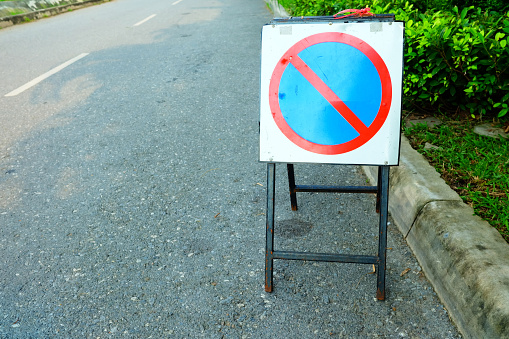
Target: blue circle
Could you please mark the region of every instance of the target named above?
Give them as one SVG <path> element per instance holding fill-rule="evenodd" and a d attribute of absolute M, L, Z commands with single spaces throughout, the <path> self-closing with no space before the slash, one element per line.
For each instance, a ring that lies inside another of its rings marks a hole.
<path fill-rule="evenodd" d="M 381 104 L 382 90 L 381 80 L 375 67 L 370 59 L 363 53 L 356 48 L 347 44 L 336 42 L 325 42 L 313 45 L 301 51 L 298 55 L 310 68 L 349 108 L 367 127 L 371 125 L 378 113 Z M 282 74 L 279 89 L 279 103 L 283 117 L 292 130 L 304 139 L 317 144 L 328 145 L 335 145 L 345 143 L 358 137 L 359 134 L 298 70 L 290 62 Z"/>

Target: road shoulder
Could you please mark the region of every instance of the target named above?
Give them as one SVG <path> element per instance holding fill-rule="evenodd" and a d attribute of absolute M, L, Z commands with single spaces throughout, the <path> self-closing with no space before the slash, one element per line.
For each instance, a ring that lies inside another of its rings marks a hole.
<path fill-rule="evenodd" d="M 56 15 L 62 13 L 85 7 L 99 3 L 112 1 L 110 0 L 71 0 L 67 1 L 63 1 L 62 5 L 45 8 L 46 6 L 45 1 L 0 2 L 0 29 L 14 25 L 44 18 Z M 20 13 L 13 15 L 9 13 Z"/>

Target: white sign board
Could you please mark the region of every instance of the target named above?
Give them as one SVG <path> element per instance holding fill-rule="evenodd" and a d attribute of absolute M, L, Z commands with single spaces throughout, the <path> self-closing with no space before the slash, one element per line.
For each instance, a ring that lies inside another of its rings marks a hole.
<path fill-rule="evenodd" d="M 265 25 L 262 32 L 261 93 L 260 122 L 260 161 L 293 163 L 297 162 L 380 165 L 397 165 L 399 161 L 404 24 L 400 22 L 384 22 L 373 20 L 362 22 L 346 22 L 331 20 L 327 21 L 301 23 L 281 22 Z"/>

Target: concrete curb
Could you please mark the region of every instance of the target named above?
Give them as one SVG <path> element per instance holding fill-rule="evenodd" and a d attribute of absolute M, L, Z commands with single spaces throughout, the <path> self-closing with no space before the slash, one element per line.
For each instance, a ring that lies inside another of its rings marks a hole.
<path fill-rule="evenodd" d="M 460 197 L 441 179 L 439 175 L 418 152 L 412 149 L 407 139 L 402 136 L 400 166 L 391 168 L 389 210 L 396 224 L 405 237 L 438 295 L 446 306 L 451 317 L 465 338 L 509 338 L 509 246 L 495 229 L 485 221 L 474 215 L 473 209 L 463 203 Z M 376 167 L 363 166 L 364 171 L 372 182 L 376 182 Z"/>
<path fill-rule="evenodd" d="M 55 15 L 72 10 L 92 5 L 96 3 L 107 2 L 112 0 L 71 0 L 68 4 L 47 8 L 37 10 L 33 10 L 29 7 L 24 8 L 27 12 L 21 14 L 9 16 L 0 17 L 0 28 L 5 28 L 17 24 L 25 22 L 39 19 Z M 12 2 L 8 4 L 6 3 L 0 3 L 5 7 L 18 5 Z M 11 7 L 14 9 L 17 9 L 21 7 Z"/>

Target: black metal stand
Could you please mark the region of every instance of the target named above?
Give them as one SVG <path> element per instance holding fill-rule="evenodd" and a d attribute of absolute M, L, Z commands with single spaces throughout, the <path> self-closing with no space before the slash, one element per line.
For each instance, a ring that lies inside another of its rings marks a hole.
<path fill-rule="evenodd" d="M 379 166 L 377 186 L 328 186 L 306 185 L 295 185 L 295 177 L 293 164 L 287 164 L 289 182 L 291 206 L 292 210 L 298 210 L 296 192 L 303 192 L 368 193 L 377 193 L 376 209 L 379 214 L 379 235 L 378 256 L 354 255 L 348 255 L 325 253 L 318 253 L 283 251 L 278 251 L 274 250 L 274 223 L 275 201 L 275 163 L 268 163 L 267 168 L 267 203 L 266 226 L 266 247 L 265 258 L 266 262 L 265 283 L 265 292 L 272 292 L 273 286 L 273 259 L 302 260 L 367 264 L 372 264 L 377 266 L 377 291 L 376 296 L 378 300 L 385 300 L 385 294 L 386 248 L 387 238 L 388 196 L 389 176 L 389 166 Z"/>

